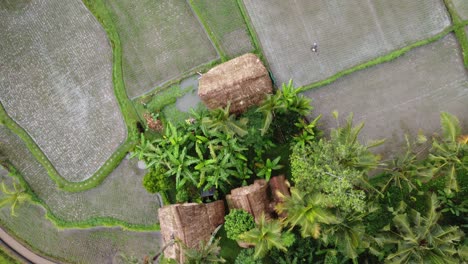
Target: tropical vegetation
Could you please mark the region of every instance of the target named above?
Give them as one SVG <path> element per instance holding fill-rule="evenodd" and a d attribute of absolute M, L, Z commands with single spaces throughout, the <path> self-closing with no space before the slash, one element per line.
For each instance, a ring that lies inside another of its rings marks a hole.
<path fill-rule="evenodd" d="M 248 184 L 259 178 L 268 180 L 278 172 L 284 173 L 291 183 L 290 195 L 279 195 L 282 201 L 275 206 L 275 213 L 262 215 L 255 224 L 253 216 L 242 210 L 231 210 L 225 219 L 226 238 L 253 245 L 251 250 L 234 251 L 236 263 L 397 263 L 458 263 L 467 259 L 465 234 L 468 228 L 467 205 L 468 183 L 468 137 L 462 134 L 459 119 L 448 113 L 441 113 L 441 134 L 429 138 L 421 133 L 414 138 L 406 134 L 406 148 L 402 154 L 387 160 L 373 153 L 372 149 L 384 144 L 384 140 L 375 140 L 362 144 L 358 137 L 365 124 L 353 124 L 352 113 L 343 121 L 337 112 L 332 113 L 338 125 L 325 136 L 318 128 L 321 115 L 309 121 L 311 102 L 300 95 L 290 81 L 274 94 L 268 95 L 261 105 L 237 116 L 229 113 L 229 105 L 223 109 L 194 111 L 184 124 L 174 124 L 164 119 L 164 131 L 160 136 L 146 133 L 142 134 L 134 155 L 144 160 L 149 171 L 143 182 L 149 192 L 172 193 L 172 202 L 203 201 L 200 192 L 214 190 L 214 198 L 223 198 L 231 189 Z M 217 252 L 217 246 L 209 243 L 200 246 L 197 251 L 184 249 L 191 256 L 213 256 L 214 264 L 223 260 L 206 252 Z"/>

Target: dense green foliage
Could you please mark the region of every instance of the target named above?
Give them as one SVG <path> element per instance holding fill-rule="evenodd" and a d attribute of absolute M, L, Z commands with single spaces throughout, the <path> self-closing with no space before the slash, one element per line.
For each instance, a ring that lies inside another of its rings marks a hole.
<path fill-rule="evenodd" d="M 239 235 L 254 228 L 255 224 L 253 216 L 245 211 L 237 209 L 234 209 L 229 212 L 229 214 L 225 216 L 225 222 L 224 226 L 227 234 L 227 237 L 233 240 L 237 240 Z"/>
<path fill-rule="evenodd" d="M 362 188 L 368 186 L 367 181 L 367 172 L 371 169 L 375 168 L 379 165 L 378 161 L 379 157 L 371 153 L 369 149 L 382 143 L 382 141 L 371 142 L 368 146 L 361 145 L 357 140 L 357 136 L 363 127 L 362 123 L 354 127 L 352 125 L 352 114 L 348 119 L 345 126 L 332 130 L 330 139 L 321 138 L 318 142 L 312 141 L 307 144 L 296 144 L 291 155 L 291 162 L 292 178 L 298 190 L 307 194 L 311 194 L 315 192 L 319 192 L 324 194 L 325 199 L 323 199 L 322 206 L 335 206 L 344 211 L 364 211 L 366 203 L 366 193 Z"/>
<path fill-rule="evenodd" d="M 144 186 L 151 192 L 156 192 L 162 190 L 167 186 L 175 185 L 176 201 L 180 202 L 191 201 L 200 201 L 200 192 L 214 190 L 216 199 L 227 193 L 230 189 L 246 184 L 253 175 L 269 180 L 275 171 L 284 168 L 280 156 L 271 156 L 271 149 L 275 147 L 274 141 L 286 144 L 284 135 L 289 135 L 287 140 L 292 140 L 293 133 L 282 133 L 288 130 L 278 124 L 280 118 L 273 118 L 275 111 L 271 111 L 250 109 L 245 115 L 237 116 L 229 112 L 230 104 L 223 109 L 216 109 L 209 111 L 202 109 L 192 112 L 190 117 L 183 124 L 173 124 L 169 122 L 165 122 L 164 132 L 162 136 L 147 133 L 141 134 L 140 142 L 137 146 L 134 155 L 145 162 L 147 167 L 151 172 L 144 178 Z M 298 95 L 298 90 L 293 88 L 292 82 L 276 93 L 275 100 L 282 114 L 293 112 L 298 124 L 303 123 L 303 115 L 308 114 L 311 108 L 307 99 Z M 299 132 L 306 129 L 312 130 L 311 126 L 305 127 L 297 126 L 294 131 Z M 274 126 L 265 128 L 265 119 Z M 274 134 L 282 135 L 279 141 L 275 140 Z"/>
<path fill-rule="evenodd" d="M 289 232 L 282 232 L 282 227 L 281 223 L 277 220 L 266 220 L 264 213 L 258 221 L 256 227 L 244 233 L 239 236 L 239 240 L 244 242 L 251 243 L 255 245 L 255 249 L 254 258 L 260 258 L 265 256 L 271 249 L 275 248 L 286 252 L 288 247 L 294 243 L 294 235 Z"/>
<path fill-rule="evenodd" d="M 263 263 L 261 259 L 255 259 L 254 257 L 254 253 L 255 253 L 254 249 L 248 248 L 250 249 L 244 249 L 240 252 L 235 260 L 235 263 L 233 264 L 261 264 Z"/>

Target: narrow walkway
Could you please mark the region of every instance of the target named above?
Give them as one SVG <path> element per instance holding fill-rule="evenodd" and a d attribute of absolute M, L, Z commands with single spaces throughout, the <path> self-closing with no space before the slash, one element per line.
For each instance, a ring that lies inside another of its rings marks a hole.
<path fill-rule="evenodd" d="M 34 253 L 27 248 L 25 247 L 17 241 L 7 233 L 1 228 L 0 229 L 0 239 L 7 245 L 15 251 L 20 255 L 33 263 L 38 264 L 57 264 L 55 263 L 50 261 Z"/>

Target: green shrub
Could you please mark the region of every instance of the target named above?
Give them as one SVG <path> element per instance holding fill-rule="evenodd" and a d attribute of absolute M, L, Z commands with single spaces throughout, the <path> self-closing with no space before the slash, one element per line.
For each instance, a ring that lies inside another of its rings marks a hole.
<path fill-rule="evenodd" d="M 254 249 L 250 248 L 251 249 L 245 249 L 241 250 L 239 254 L 235 260 L 235 264 L 260 264 L 264 263 L 260 260 L 262 259 L 254 259 Z"/>
<path fill-rule="evenodd" d="M 233 240 L 237 240 L 239 235 L 254 228 L 255 224 L 253 216 L 245 211 L 237 209 L 232 209 L 229 214 L 225 216 L 225 228 L 227 235 L 227 237 Z"/>
<path fill-rule="evenodd" d="M 146 190 L 151 193 L 155 193 L 163 191 L 170 190 L 171 189 L 171 185 L 169 179 L 164 175 L 165 171 L 163 168 L 159 167 L 159 168 L 152 170 L 151 170 L 144 176 L 143 180 L 143 184 Z"/>

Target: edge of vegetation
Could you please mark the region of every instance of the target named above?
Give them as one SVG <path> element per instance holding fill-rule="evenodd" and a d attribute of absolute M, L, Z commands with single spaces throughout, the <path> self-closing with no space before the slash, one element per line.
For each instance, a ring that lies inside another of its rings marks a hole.
<path fill-rule="evenodd" d="M 10 163 L 6 161 L 4 168 L 9 172 L 9 176 L 13 178 L 18 180 L 21 185 L 30 196 L 33 204 L 43 207 L 45 211 L 45 219 L 49 220 L 57 229 L 75 228 L 76 229 L 86 229 L 94 227 L 120 227 L 125 230 L 134 231 L 146 232 L 151 231 L 156 231 L 160 230 L 160 225 L 158 224 L 149 225 L 133 224 L 125 222 L 125 221 L 110 217 L 93 217 L 83 221 L 67 221 L 60 218 L 53 213 L 48 205 L 40 198 L 36 194 L 31 188 L 19 171 Z"/>
<path fill-rule="evenodd" d="M 201 14 L 200 10 L 197 6 L 193 4 L 193 0 L 192 0 L 187 1 L 187 2 L 197 19 L 202 25 L 204 29 L 204 30 L 211 40 L 220 57 L 221 57 L 222 62 L 229 60 L 227 55 L 222 48 L 219 42 L 219 41 L 206 21 Z"/>
<path fill-rule="evenodd" d="M 252 25 L 251 19 L 244 4 L 242 0 L 236 0 L 238 6 L 242 16 L 246 24 L 248 32 L 249 37 L 250 36 L 252 44 L 253 44 L 255 52 L 254 53 L 259 56 L 259 57 L 268 68 L 268 63 L 264 57 L 262 48 L 256 32 L 253 26 Z"/>
<path fill-rule="evenodd" d="M 454 30 L 455 26 L 449 26 L 441 32 L 434 36 L 427 39 L 421 40 L 389 53 L 371 60 L 339 72 L 323 80 L 315 82 L 311 84 L 300 87 L 301 91 L 306 91 L 315 88 L 327 85 L 335 81 L 340 78 L 353 73 L 357 71 L 361 70 L 383 63 L 391 61 L 403 55 L 409 51 L 413 49 L 418 47 L 423 46 L 436 41 L 444 37 L 448 34 Z"/>

